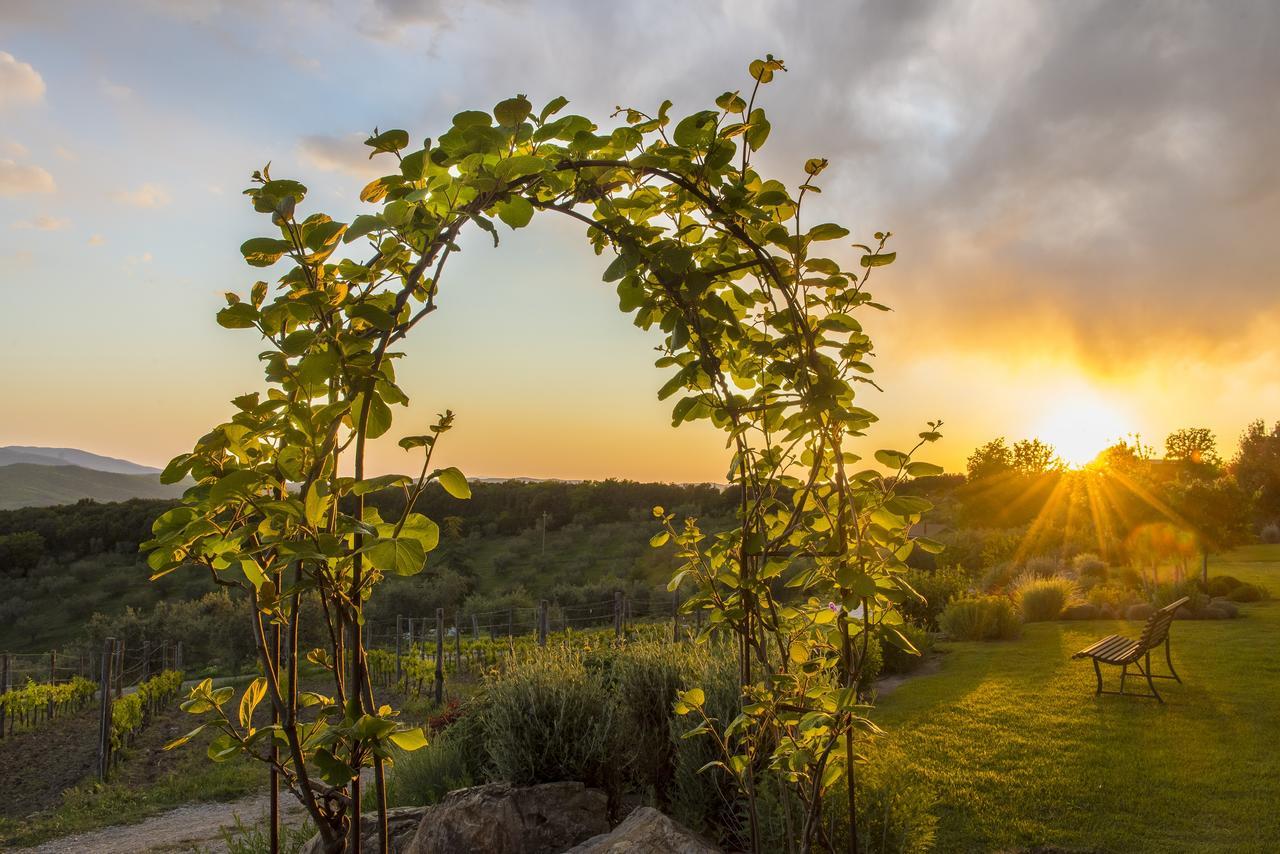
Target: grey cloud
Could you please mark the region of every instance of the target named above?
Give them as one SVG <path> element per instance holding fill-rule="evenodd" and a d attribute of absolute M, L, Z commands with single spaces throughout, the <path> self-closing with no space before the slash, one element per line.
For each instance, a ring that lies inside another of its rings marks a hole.
<path fill-rule="evenodd" d="M 441 57 L 473 69 L 467 88 L 493 98 L 512 88 L 513 68 L 521 91 L 569 95 L 587 115 L 601 116 L 614 102 L 651 104 L 669 95 L 686 111 L 746 82 L 745 61 L 772 50 L 791 68 L 762 95 L 776 128 L 760 164 L 772 173 L 794 178 L 804 157 L 824 155 L 833 161 L 812 216 L 846 221 L 858 234 L 893 228 L 902 260 L 880 280 L 891 303 L 932 322 L 932 342 L 980 339 L 1030 316 L 1053 318 L 1061 336 L 1109 359 L 1216 338 L 1277 309 L 1274 225 L 1280 214 L 1280 49 L 1280 5 L 1265 2 L 1157 4 L 1116 1 L 1060 4 L 973 2 L 728 4 L 556 5 L 487 14 L 480 41 L 460 27 L 439 46 Z"/>

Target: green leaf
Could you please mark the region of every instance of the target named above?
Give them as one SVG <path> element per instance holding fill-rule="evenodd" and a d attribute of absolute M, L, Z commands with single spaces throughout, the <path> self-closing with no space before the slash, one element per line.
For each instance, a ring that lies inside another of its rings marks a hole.
<path fill-rule="evenodd" d="M 514 98 L 505 100 L 497 104 L 494 109 L 494 115 L 501 127 L 517 127 L 532 112 L 532 106 L 529 100 L 523 95 L 519 95 Z"/>
<path fill-rule="evenodd" d="M 219 735 L 212 740 L 207 749 L 207 756 L 215 762 L 225 761 L 240 750 L 240 742 L 229 735 L 224 733 Z"/>
<path fill-rule="evenodd" d="M 368 438 L 375 439 L 383 435 L 390 429 L 392 422 L 392 414 L 389 407 L 380 397 L 375 394 L 369 398 L 369 410 L 366 425 L 366 433 Z"/>
<path fill-rule="evenodd" d="M 906 473 L 913 477 L 920 477 L 941 475 L 944 471 L 943 467 L 935 464 L 921 461 L 909 463 L 906 468 Z"/>
<path fill-rule="evenodd" d="M 249 239 L 241 245 L 240 250 L 247 263 L 256 267 L 267 267 L 275 263 L 287 252 L 292 248 L 290 242 L 280 239 L 259 237 Z"/>
<path fill-rule="evenodd" d="M 554 98 L 543 108 L 538 117 L 540 122 L 545 122 L 548 117 L 558 112 L 568 104 L 568 99 L 562 96 L 558 96 Z"/>
<path fill-rule="evenodd" d="M 256 560 L 252 559 L 245 559 L 240 562 L 241 569 L 248 581 L 253 585 L 255 589 L 259 589 L 266 580 L 265 574 L 263 573 Z"/>
<path fill-rule="evenodd" d="M 885 266 L 891 264 L 896 258 L 896 252 L 864 255 L 860 260 L 860 265 L 865 268 Z"/>
<path fill-rule="evenodd" d="M 823 241 L 843 238 L 849 234 L 849 230 L 843 227 L 833 223 L 822 223 L 811 228 L 808 233 L 810 239 L 816 241 Z"/>
<path fill-rule="evenodd" d="M 454 116 L 452 121 L 455 128 L 480 127 L 490 127 L 492 124 L 492 120 L 489 114 L 482 111 L 469 110 L 458 113 Z"/>
<path fill-rule="evenodd" d="M 370 547 L 366 549 L 366 555 L 374 567 L 381 571 L 403 576 L 411 576 L 421 571 L 426 559 L 426 552 L 419 540 L 410 536 L 379 539 Z"/>
<path fill-rule="evenodd" d="M 749 119 L 749 126 L 745 133 L 745 140 L 752 151 L 757 151 L 763 146 L 769 135 L 771 127 L 762 108 L 752 109 Z"/>
<path fill-rule="evenodd" d="M 449 467 L 436 472 L 436 478 L 444 489 L 452 496 L 459 499 L 470 499 L 472 494 L 470 487 L 463 473 L 455 467 Z"/>
<path fill-rule="evenodd" d="M 380 133 L 365 140 L 364 144 L 374 149 L 375 152 L 396 152 L 406 147 L 409 142 L 409 136 L 406 130 L 394 129 Z"/>
<path fill-rule="evenodd" d="M 239 720 L 242 728 L 250 727 L 254 711 L 265 695 L 267 690 L 267 685 L 265 677 L 257 677 L 246 688 L 241 700 L 238 711 Z"/>
<path fill-rule="evenodd" d="M 874 455 L 876 461 L 888 468 L 896 470 L 903 466 L 909 459 L 907 455 L 901 452 L 892 450 L 877 450 Z"/>
<path fill-rule="evenodd" d="M 163 750 L 170 750 L 184 745 L 197 735 L 203 731 L 206 725 L 202 724 L 186 734 L 164 745 Z"/>
<path fill-rule="evenodd" d="M 416 513 L 410 513 L 401 529 L 401 537 L 408 537 L 416 540 L 422 545 L 424 552 L 430 552 L 438 546 L 440 533 L 438 525 L 426 516 Z"/>
<path fill-rule="evenodd" d="M 421 727 L 392 732 L 388 738 L 395 746 L 407 752 L 411 752 L 426 747 L 429 743 Z"/>
<path fill-rule="evenodd" d="M 522 228 L 530 222 L 534 212 L 534 207 L 524 196 L 514 196 L 499 204 L 497 209 L 498 217 L 512 229 Z"/>
<path fill-rule="evenodd" d="M 349 317 L 367 322 L 378 330 L 386 332 L 392 329 L 395 325 L 395 320 L 389 312 L 370 303 L 362 302 L 351 307 L 347 312 Z"/>

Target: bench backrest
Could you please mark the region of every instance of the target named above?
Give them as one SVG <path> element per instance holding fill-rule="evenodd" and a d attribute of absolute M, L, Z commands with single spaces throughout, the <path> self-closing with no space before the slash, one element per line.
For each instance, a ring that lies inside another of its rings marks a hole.
<path fill-rule="evenodd" d="M 1148 620 L 1139 641 L 1140 650 L 1147 650 L 1164 643 L 1167 638 L 1170 626 L 1178 609 L 1189 601 L 1189 597 L 1183 597 L 1156 611 Z"/>

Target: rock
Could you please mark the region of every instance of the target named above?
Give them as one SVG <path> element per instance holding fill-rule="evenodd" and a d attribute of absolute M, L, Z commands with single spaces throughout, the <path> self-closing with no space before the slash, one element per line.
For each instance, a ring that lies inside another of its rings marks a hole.
<path fill-rule="evenodd" d="M 1202 619 L 1230 619 L 1230 616 L 1225 609 L 1214 605 L 1208 605 L 1200 610 L 1198 617 Z"/>
<path fill-rule="evenodd" d="M 1141 603 L 1130 606 L 1125 613 L 1125 619 L 1132 621 L 1145 621 L 1153 614 L 1155 609 L 1152 605 L 1145 603 Z"/>
<path fill-rule="evenodd" d="M 388 827 L 391 851 L 395 854 L 407 852 L 424 816 L 431 811 L 432 807 L 402 807 L 388 809 Z M 376 811 L 363 813 L 361 820 L 361 844 L 362 854 L 376 854 L 379 850 L 379 843 Z M 300 850 L 298 854 L 322 854 L 323 850 L 319 834 L 315 834 Z"/>
<path fill-rule="evenodd" d="M 1096 606 L 1090 603 L 1081 603 L 1065 607 L 1060 615 L 1060 619 L 1067 620 L 1093 620 L 1098 619 L 1101 615 L 1100 609 Z"/>
<path fill-rule="evenodd" d="M 423 816 L 411 843 L 403 854 L 459 854 L 463 852 L 484 852 L 488 854 L 557 854 L 589 838 L 608 831 L 606 795 L 579 782 L 558 782 L 525 787 L 496 783 L 451 792 Z"/>
<path fill-rule="evenodd" d="M 1221 609 L 1226 612 L 1228 618 L 1233 619 L 1239 616 L 1239 609 L 1236 604 L 1226 599 L 1220 598 L 1215 598 L 1210 602 L 1210 606 Z"/>
<path fill-rule="evenodd" d="M 719 849 L 657 810 L 650 807 L 640 807 L 633 811 L 620 825 L 610 832 L 592 838 L 568 850 L 563 854 L 719 854 Z"/>

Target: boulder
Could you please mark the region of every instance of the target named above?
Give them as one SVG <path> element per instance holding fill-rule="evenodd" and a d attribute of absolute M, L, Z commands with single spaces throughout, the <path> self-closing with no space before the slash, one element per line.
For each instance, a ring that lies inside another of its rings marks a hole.
<path fill-rule="evenodd" d="M 1064 608 L 1060 615 L 1060 619 L 1067 620 L 1093 620 L 1098 619 L 1101 615 L 1100 609 L 1096 606 L 1090 603 L 1078 603 Z"/>
<path fill-rule="evenodd" d="M 1154 612 L 1154 606 L 1146 603 L 1141 603 L 1130 606 L 1125 613 L 1125 619 L 1132 621 L 1146 621 Z"/>
<path fill-rule="evenodd" d="M 1231 615 L 1224 609 L 1215 605 L 1208 605 L 1201 609 L 1198 615 L 1199 619 L 1230 619 Z"/>
<path fill-rule="evenodd" d="M 390 838 L 390 847 L 393 854 L 402 854 L 408 850 L 424 816 L 431 811 L 432 807 L 402 807 L 388 809 L 388 830 Z M 362 854 L 379 854 L 379 840 L 377 824 L 377 811 L 370 813 L 363 813 L 361 820 L 361 844 Z M 300 850 L 299 854 L 322 854 L 323 850 L 319 834 L 315 834 Z"/>
<path fill-rule="evenodd" d="M 657 810 L 650 807 L 640 807 L 633 811 L 620 825 L 610 832 L 592 838 L 568 850 L 563 854 L 719 854 L 719 849 Z"/>
<path fill-rule="evenodd" d="M 585 840 L 608 831 L 606 795 L 579 782 L 558 782 L 525 787 L 496 783 L 453 791 L 424 815 L 411 842 L 403 854 L 454 854 L 458 852 L 484 852 L 488 854 L 557 854 Z"/>

